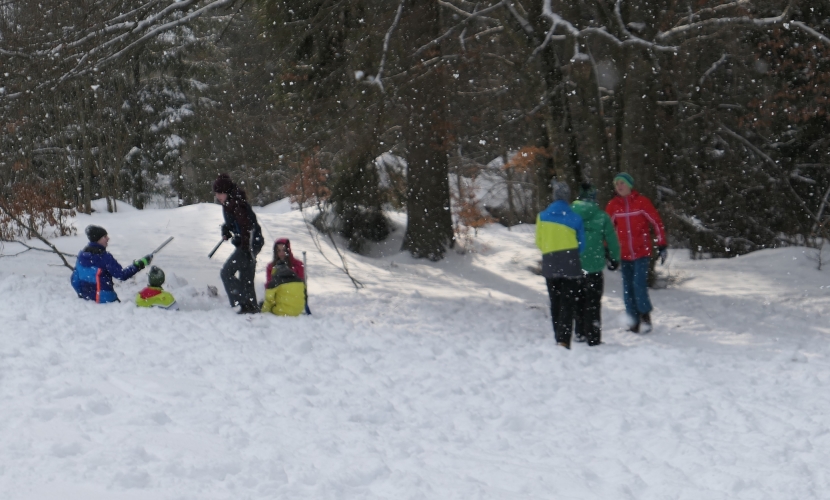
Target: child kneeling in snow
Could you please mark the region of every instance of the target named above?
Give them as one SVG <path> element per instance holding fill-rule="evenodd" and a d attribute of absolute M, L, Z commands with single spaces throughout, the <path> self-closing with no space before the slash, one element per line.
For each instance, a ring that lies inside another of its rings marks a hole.
<path fill-rule="evenodd" d="M 302 280 L 289 266 L 286 261 L 277 261 L 271 269 L 271 275 L 266 287 L 265 299 L 261 309 L 262 314 L 268 312 L 281 316 L 298 316 L 305 310 L 305 285 Z"/>
<path fill-rule="evenodd" d="M 168 310 L 178 310 L 179 308 L 173 296 L 168 292 L 163 290 L 162 286 L 165 281 L 165 273 L 159 268 L 153 265 L 149 271 L 148 278 L 149 286 L 140 291 L 136 297 L 136 305 L 140 307 L 148 307 L 146 308 L 156 307 Z"/>

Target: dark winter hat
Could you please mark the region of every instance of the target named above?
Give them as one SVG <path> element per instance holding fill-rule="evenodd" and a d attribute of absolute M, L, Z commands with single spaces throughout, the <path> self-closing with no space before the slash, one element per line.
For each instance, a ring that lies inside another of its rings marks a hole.
<path fill-rule="evenodd" d="M 148 274 L 148 280 L 149 286 L 154 287 L 160 287 L 164 284 L 165 280 L 165 273 L 160 268 L 156 266 L 152 266 Z"/>
<path fill-rule="evenodd" d="M 551 184 L 552 188 L 553 196 L 553 200 L 556 201 L 560 200 L 564 201 L 569 202 L 571 194 L 570 189 L 567 183 L 554 180 Z"/>
<path fill-rule="evenodd" d="M 217 193 L 221 193 L 228 194 L 236 187 L 228 174 L 222 173 L 216 179 L 213 184 L 213 192 Z"/>
<path fill-rule="evenodd" d="M 102 227 L 94 225 L 90 225 L 85 228 L 85 233 L 87 237 L 90 242 L 96 242 L 108 234 L 106 230 Z"/>
<path fill-rule="evenodd" d="M 618 174 L 614 177 L 613 182 L 615 183 L 620 180 L 626 183 L 630 188 L 634 188 L 634 180 L 632 176 L 627 173 L 623 172 Z"/>
<path fill-rule="evenodd" d="M 582 183 L 579 195 L 578 194 L 578 199 L 586 201 L 596 201 L 597 189 L 590 183 Z"/>

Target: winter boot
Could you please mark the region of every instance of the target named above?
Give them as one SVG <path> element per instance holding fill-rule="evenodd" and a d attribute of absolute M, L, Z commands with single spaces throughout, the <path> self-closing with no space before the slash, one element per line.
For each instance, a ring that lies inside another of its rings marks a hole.
<path fill-rule="evenodd" d="M 640 322 L 641 324 L 640 318 L 635 319 L 637 320 L 631 320 L 633 319 L 629 318 L 629 331 L 635 333 L 640 333 Z"/>
<path fill-rule="evenodd" d="M 256 308 L 256 305 L 252 304 L 243 304 L 237 314 L 255 314 L 260 312 L 260 310 Z"/>
<path fill-rule="evenodd" d="M 570 350 L 570 346 L 568 343 L 564 342 L 558 342 L 557 345 L 565 348 L 569 350 Z"/>
<path fill-rule="evenodd" d="M 652 331 L 652 324 L 650 316 L 650 313 L 646 313 L 641 315 L 640 322 L 642 327 L 641 329 L 641 333 L 648 333 Z"/>

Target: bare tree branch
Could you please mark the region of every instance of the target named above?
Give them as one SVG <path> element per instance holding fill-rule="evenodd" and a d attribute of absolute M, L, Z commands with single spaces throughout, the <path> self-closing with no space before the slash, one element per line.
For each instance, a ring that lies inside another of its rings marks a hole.
<path fill-rule="evenodd" d="M 387 57 L 390 39 L 400 20 L 404 6 L 405 0 L 401 0 L 399 5 L 393 22 L 385 35 L 384 40 L 382 56 L 378 71 L 372 82 L 380 87 L 381 92 L 385 92 L 382 81 L 382 76 Z"/>
<path fill-rule="evenodd" d="M 547 18 L 556 26 L 562 26 L 569 34 L 576 38 L 584 38 L 593 35 L 598 35 L 608 40 L 618 46 L 637 46 L 661 52 L 666 52 L 677 53 L 678 47 L 674 46 L 668 46 L 651 42 L 638 37 L 629 32 L 622 20 L 621 15 L 617 15 L 617 20 L 626 38 L 622 40 L 610 33 L 603 26 L 602 28 L 592 27 L 580 29 L 553 11 L 551 4 L 551 0 L 544 0 L 542 15 Z M 619 0 L 614 10 L 619 14 Z M 576 51 L 579 52 L 577 47 Z"/>
<path fill-rule="evenodd" d="M 34 247 L 20 240 L 0 240 L 0 241 L 8 243 L 16 243 L 21 245 L 27 249 L 15 254 L 0 255 L 0 257 L 13 257 L 29 251 L 38 251 L 50 253 L 55 253 L 53 249 L 46 249 L 42 248 Z M 65 256 L 72 257 L 75 255 L 63 252 L 59 252 Z"/>
<path fill-rule="evenodd" d="M 500 23 L 497 19 L 484 16 L 476 15 L 476 12 L 468 12 L 456 6 L 449 2 L 443 0 L 439 0 L 438 4 L 466 18 L 475 17 L 479 20 L 494 23 Z"/>
<path fill-rule="evenodd" d="M 816 222 L 820 222 L 818 215 L 812 212 L 805 202 L 794 189 L 789 181 L 789 176 L 779 164 L 768 155 L 762 151 L 748 140 L 741 135 L 730 129 L 721 122 L 716 122 L 720 129 L 729 136 L 739 141 L 761 158 L 766 163 L 772 167 L 779 175 L 779 179 L 786 185 L 791 194 L 805 212 Z"/>
<path fill-rule="evenodd" d="M 7 216 L 20 226 L 26 228 L 39 240 L 51 248 L 51 251 L 59 256 L 65 266 L 74 272 L 74 267 L 69 264 L 64 255 L 69 255 L 62 252 L 53 244 L 45 238 L 30 224 L 26 224 L 13 214 L 0 203 L 0 210 L 6 213 Z"/>
<path fill-rule="evenodd" d="M 823 43 L 830 46 L 830 39 L 826 36 L 812 28 L 800 21 L 791 21 L 790 23 L 811 35 L 817 38 Z"/>
<path fill-rule="evenodd" d="M 415 51 L 413 56 L 417 57 L 425 51 L 437 45 L 442 41 L 452 35 L 453 32 L 460 27 L 468 25 L 474 20 L 490 12 L 492 12 L 505 5 L 505 0 L 502 0 L 497 3 L 489 7 L 475 13 L 471 14 L 464 20 L 460 23 L 453 26 L 442 35 L 439 37 L 429 42 Z"/>
<path fill-rule="evenodd" d="M 720 67 L 724 63 L 728 60 L 729 54 L 724 53 L 719 60 L 714 63 L 702 76 L 699 81 L 699 84 L 703 84 L 707 77 L 708 77 Z"/>
<path fill-rule="evenodd" d="M 785 23 L 789 18 L 793 4 L 793 0 L 790 1 L 782 13 L 778 16 L 757 19 L 746 16 L 709 19 L 680 26 L 675 27 L 667 31 L 658 34 L 654 39 L 660 42 L 666 42 L 675 38 L 692 34 L 705 28 L 714 27 L 745 25 L 755 27 L 761 27 Z"/>
<path fill-rule="evenodd" d="M 676 26 L 681 26 L 685 24 L 692 23 L 695 19 L 699 19 L 708 14 L 715 14 L 722 11 L 733 8 L 747 6 L 751 6 L 751 0 L 737 0 L 737 1 L 724 4 L 709 8 L 705 8 L 695 12 L 690 12 L 688 16 L 684 15 Z"/>

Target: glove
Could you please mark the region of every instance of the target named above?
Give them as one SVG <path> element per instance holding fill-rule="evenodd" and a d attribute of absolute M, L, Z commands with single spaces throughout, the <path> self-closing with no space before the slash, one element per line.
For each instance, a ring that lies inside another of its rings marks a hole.
<path fill-rule="evenodd" d="M 605 254 L 608 271 L 616 271 L 619 267 L 619 261 L 613 258 L 610 251 L 608 247 L 605 248 Z"/>
<path fill-rule="evenodd" d="M 667 257 L 667 247 L 665 246 L 662 246 L 658 247 L 658 253 L 660 260 L 660 264 L 662 265 L 664 264 Z"/>
<path fill-rule="evenodd" d="M 235 236 L 233 236 L 230 240 L 232 244 L 236 247 L 239 247 L 241 243 L 241 237 L 237 235 Z"/>
<path fill-rule="evenodd" d="M 223 240 L 227 240 L 231 238 L 232 236 L 229 226 L 226 224 L 222 224 L 221 229 L 221 233 Z"/>
<path fill-rule="evenodd" d="M 146 256 L 134 261 L 133 264 L 134 265 L 140 270 L 141 270 L 148 266 L 151 262 L 153 258 L 153 254 L 150 254 Z"/>

